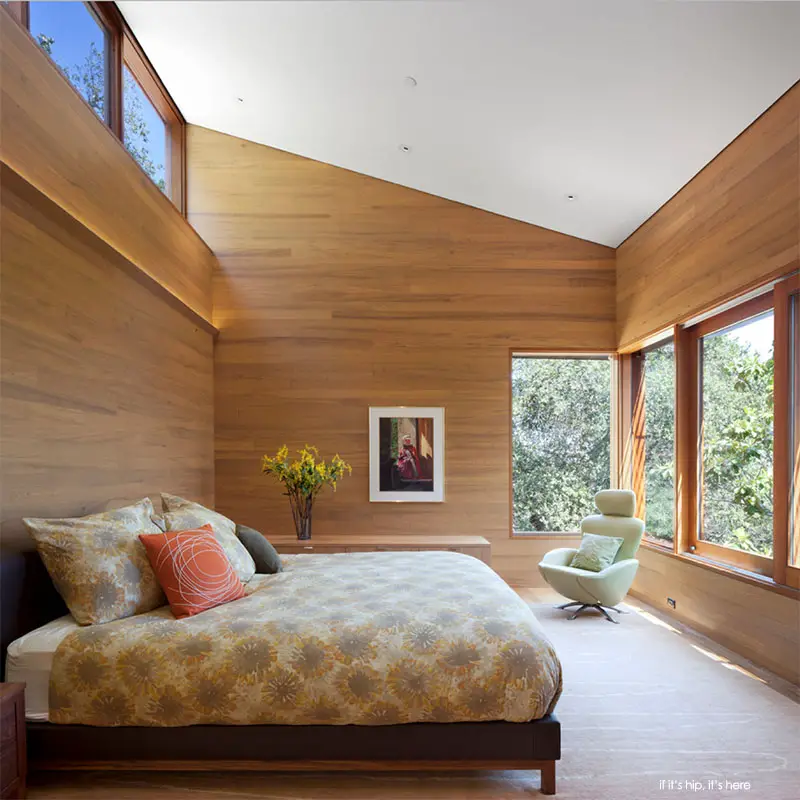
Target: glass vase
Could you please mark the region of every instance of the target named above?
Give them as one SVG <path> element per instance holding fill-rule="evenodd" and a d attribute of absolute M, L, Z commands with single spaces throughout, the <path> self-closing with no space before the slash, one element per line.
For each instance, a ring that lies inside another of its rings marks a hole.
<path fill-rule="evenodd" d="M 312 520 L 310 512 L 307 516 L 302 516 L 298 515 L 295 520 L 296 532 L 298 540 L 307 540 L 311 539 L 311 522 Z"/>

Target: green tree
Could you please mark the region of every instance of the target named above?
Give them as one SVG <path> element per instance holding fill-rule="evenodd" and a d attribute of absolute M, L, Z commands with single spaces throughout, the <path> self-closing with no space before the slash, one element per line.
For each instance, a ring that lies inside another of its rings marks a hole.
<path fill-rule="evenodd" d="M 675 418 L 674 413 L 675 391 L 675 369 L 674 346 L 670 343 L 644 354 L 645 437 L 645 520 L 648 534 L 663 541 L 672 542 L 674 534 L 674 476 Z"/>
<path fill-rule="evenodd" d="M 704 480 L 703 535 L 709 541 L 764 555 L 772 554 L 773 421 L 774 417 L 773 400 L 774 358 L 762 359 L 746 345 L 731 336 L 721 335 L 703 340 L 703 476 Z"/>
<path fill-rule="evenodd" d="M 594 493 L 610 485 L 610 360 L 515 358 L 512 372 L 512 442 L 513 524 L 516 531 L 556 531 L 577 529 L 580 519 L 592 510 Z"/>
<path fill-rule="evenodd" d="M 589 360 L 514 358 L 512 374 L 512 442 L 513 526 L 518 531 L 573 530 L 593 506 L 593 493 L 609 486 L 610 460 L 610 369 L 607 361 Z M 772 548 L 772 482 L 773 358 L 763 358 L 732 334 L 707 337 L 703 344 L 703 537 L 712 542 L 770 556 Z M 645 463 L 647 531 L 653 536 L 672 541 L 674 529 L 675 360 L 671 344 L 645 354 Z"/>
<path fill-rule="evenodd" d="M 127 149 L 144 170 L 162 191 L 166 191 L 166 184 L 163 175 L 163 165 L 155 163 L 151 156 L 149 146 L 151 133 L 143 114 L 142 101 L 138 85 L 133 76 L 126 67 L 124 74 L 124 119 L 125 145 Z"/>
<path fill-rule="evenodd" d="M 151 156 L 150 145 L 152 134 L 144 116 L 140 90 L 132 74 L 125 67 L 124 76 L 123 107 L 124 123 L 124 143 L 127 150 L 147 174 L 162 191 L 167 190 L 163 175 L 164 165 L 156 163 Z M 59 63 L 53 56 L 53 47 L 56 38 L 39 33 L 36 41 L 48 55 L 52 58 L 72 84 L 86 100 L 90 106 L 101 119 L 105 119 L 105 74 L 104 55 L 97 47 L 94 42 L 90 43 L 89 50 L 83 62 L 72 66 Z"/>

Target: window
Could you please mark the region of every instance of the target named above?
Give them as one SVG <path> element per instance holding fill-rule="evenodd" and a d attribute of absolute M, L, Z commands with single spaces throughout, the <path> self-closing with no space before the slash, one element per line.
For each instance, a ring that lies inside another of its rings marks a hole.
<path fill-rule="evenodd" d="M 700 438 L 701 443 L 699 488 L 702 501 L 698 530 L 701 539 L 718 545 L 772 558 L 773 510 L 773 381 L 774 314 L 769 311 L 703 337 L 701 341 L 700 358 L 701 381 Z"/>
<path fill-rule="evenodd" d="M 775 456 L 774 493 L 775 503 L 774 576 L 776 581 L 800 589 L 800 276 L 795 275 L 775 285 L 775 336 L 774 365 L 775 405 Z"/>
<path fill-rule="evenodd" d="M 124 103 L 124 124 L 123 135 L 125 147 L 155 184 L 163 191 L 167 191 L 165 166 L 166 158 L 166 125 L 131 72 L 125 64 L 123 93 Z"/>
<path fill-rule="evenodd" d="M 789 402 L 789 424 L 788 437 L 790 444 L 788 461 L 789 467 L 788 476 L 789 496 L 790 566 L 800 567 L 800 283 L 795 279 L 795 290 L 789 301 L 789 337 L 788 360 L 790 365 L 788 398 Z"/>
<path fill-rule="evenodd" d="M 635 490 L 646 525 L 646 543 L 669 547 L 677 554 L 695 554 L 704 560 L 769 577 L 777 584 L 800 589 L 800 275 L 793 273 L 757 294 L 686 326 L 676 325 L 673 337 L 631 355 L 621 354 L 619 374 L 620 402 L 620 481 Z"/>
<path fill-rule="evenodd" d="M 773 517 L 774 332 L 773 293 L 769 292 L 686 329 L 684 357 L 690 379 L 686 409 L 690 418 L 684 445 L 688 464 L 686 504 L 687 546 L 690 551 L 707 558 L 771 576 L 775 527 Z"/>
<path fill-rule="evenodd" d="M 675 524 L 675 410 L 676 382 L 674 345 L 671 340 L 636 354 L 634 384 L 640 400 L 638 417 L 635 421 L 635 451 L 633 459 L 634 481 L 638 502 L 638 514 L 645 520 L 647 537 L 659 543 L 673 544 Z"/>
<path fill-rule="evenodd" d="M 105 122 L 150 179 L 184 212 L 184 132 L 185 122 L 114 3 L 104 2 L 42 2 L 16 2 L 5 4 L 8 11 L 31 35 L 51 58 L 96 114 Z"/>
<path fill-rule="evenodd" d="M 611 462 L 611 359 L 607 356 L 546 357 L 515 355 L 512 359 L 512 475 L 513 497 L 512 520 L 514 533 L 577 530 L 581 519 L 592 511 L 594 493 L 610 486 Z"/>
<path fill-rule="evenodd" d="M 184 143 L 183 139 L 184 129 L 183 119 L 134 38 L 126 35 L 123 44 L 123 140 L 127 149 L 154 183 L 182 208 L 184 194 L 183 161 Z"/>
<path fill-rule="evenodd" d="M 31 2 L 29 9 L 29 24 L 32 37 L 52 59 L 99 117 L 109 123 L 109 64 L 108 32 L 88 6 L 77 2 L 43 2 Z"/>

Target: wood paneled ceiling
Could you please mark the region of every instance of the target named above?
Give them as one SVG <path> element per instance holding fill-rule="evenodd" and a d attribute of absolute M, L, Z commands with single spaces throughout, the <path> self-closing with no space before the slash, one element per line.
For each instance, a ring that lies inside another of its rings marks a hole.
<path fill-rule="evenodd" d="M 625 238 L 800 78 L 800 2 L 651 2 L 647 0 L 481 0 L 470 2 L 424 0 L 340 1 L 323 2 L 119 2 L 119 6 L 189 122 L 613 247 Z"/>

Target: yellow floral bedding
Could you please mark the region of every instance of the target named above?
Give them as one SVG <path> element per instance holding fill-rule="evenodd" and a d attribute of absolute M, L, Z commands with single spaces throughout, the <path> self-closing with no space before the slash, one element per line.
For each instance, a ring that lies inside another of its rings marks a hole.
<path fill-rule="evenodd" d="M 257 575 L 246 585 L 247 597 L 183 620 L 175 620 L 167 607 L 133 617 L 77 630 L 64 640 L 55 654 L 50 685 L 50 722 L 103 726 L 180 726 L 198 724 L 383 724 L 501 720 L 520 722 L 540 718 L 553 709 L 561 691 L 561 667 L 556 654 L 530 609 L 488 566 L 470 556 L 449 552 L 412 552 L 285 556 L 285 571 L 274 575 Z"/>

